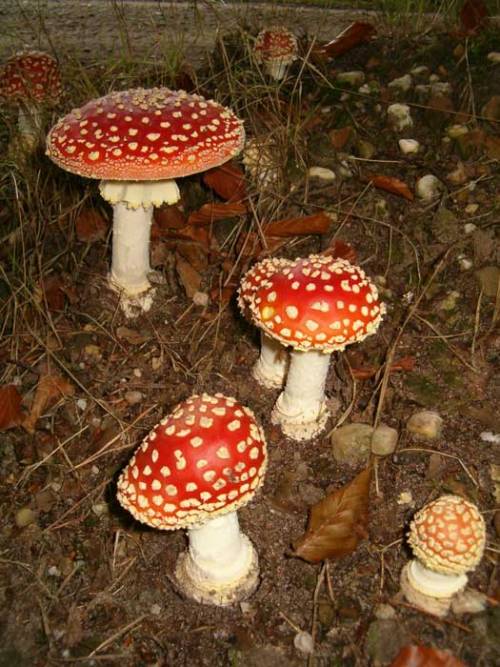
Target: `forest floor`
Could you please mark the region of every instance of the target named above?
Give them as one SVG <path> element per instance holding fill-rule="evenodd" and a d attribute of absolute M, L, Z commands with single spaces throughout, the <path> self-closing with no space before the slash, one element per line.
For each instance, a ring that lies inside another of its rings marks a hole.
<path fill-rule="evenodd" d="M 99 196 L 96 182 L 65 173 L 45 157 L 43 147 L 26 158 L 15 141 L 16 111 L 5 106 L 0 112 L 0 332 L 0 480 L 0 667 L 99 666 L 316 667 L 390 665 L 404 645 L 419 645 L 445 650 L 469 667 L 500 664 L 499 561 L 500 546 L 499 381 L 500 64 L 487 56 L 498 49 L 498 33 L 486 26 L 467 36 L 459 26 L 428 23 L 412 34 L 374 18 L 312 9 L 234 8 L 204 3 L 7 3 L 0 6 L 2 61 L 20 47 L 45 49 L 57 55 L 63 72 L 66 94 L 45 120 L 47 127 L 71 109 L 111 90 L 158 85 L 189 88 L 232 107 L 269 156 L 272 180 L 246 173 L 245 192 L 232 215 L 215 215 L 227 205 L 223 195 L 245 173 L 238 159 L 215 189 L 199 175 L 180 180 L 181 205 L 156 212 L 152 235 L 152 265 L 160 276 L 152 309 L 137 319 L 126 319 L 106 281 L 111 245 L 111 211 Z M 204 606 L 178 596 L 172 581 L 176 560 L 187 544 L 184 531 L 159 532 L 136 523 L 115 501 L 117 477 L 144 436 L 179 402 L 197 392 L 221 392 L 252 408 L 268 439 L 269 465 L 263 489 L 239 514 L 241 525 L 259 553 L 261 583 L 249 601 L 227 608 Z M 325 433 L 311 442 L 291 442 L 269 420 L 278 392 L 260 388 L 250 373 L 259 352 L 258 332 L 239 313 L 235 297 L 239 277 L 255 260 L 267 255 L 293 257 L 345 248 L 349 243 L 357 261 L 376 282 L 388 312 L 377 334 L 332 359 L 326 392 L 338 406 Z M 412 515 L 428 501 L 448 493 L 464 496 L 478 505 L 487 525 L 487 549 L 468 585 L 482 594 L 482 609 L 473 613 L 458 609 L 441 619 L 410 606 L 400 593 L 399 574 L 411 555 L 405 539 Z M 307 528 L 309 509 L 367 467 L 368 452 L 353 452 L 345 465 L 334 460 L 330 433 L 344 425 L 377 421 L 398 430 L 397 451 L 373 461 L 368 524 L 356 549 L 345 557 L 316 564 L 293 557 L 293 546 Z M 287 24 L 299 37 L 300 56 L 281 83 L 270 82 L 253 62 L 248 46 L 265 21 Z M 378 29 L 374 36 L 333 60 L 311 52 L 312 40 L 329 41 L 353 20 L 369 20 Z M 423 409 L 439 413 L 444 426 L 434 439 L 420 440 L 407 427 L 410 416 Z M 387 118 L 387 107 L 396 102 L 408 104 L 414 126 L 398 132 Z M 423 200 L 416 185 L 425 174 L 438 178 L 435 197 Z M 301 631 L 314 638 L 314 654 L 305 654 L 294 641 Z M 401 138 L 419 141 L 419 152 L 405 154 L 397 143 Z M 311 166 L 330 170 L 329 181 L 310 175 Z"/>

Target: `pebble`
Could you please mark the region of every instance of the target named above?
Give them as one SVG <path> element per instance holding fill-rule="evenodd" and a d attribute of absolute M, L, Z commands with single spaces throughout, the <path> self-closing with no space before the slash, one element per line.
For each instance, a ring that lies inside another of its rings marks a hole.
<path fill-rule="evenodd" d="M 76 404 L 79 409 L 83 411 L 87 408 L 88 402 L 86 399 L 82 398 L 78 399 L 77 398 Z"/>
<path fill-rule="evenodd" d="M 410 109 L 408 105 L 395 103 L 389 106 L 387 112 L 388 121 L 391 127 L 396 131 L 400 131 L 413 126 L 413 120 L 411 116 Z"/>
<path fill-rule="evenodd" d="M 480 439 L 485 442 L 496 444 L 500 444 L 500 434 L 496 434 L 490 431 L 485 431 L 480 434 Z"/>
<path fill-rule="evenodd" d="M 429 74 L 429 68 L 424 65 L 420 65 L 422 66 L 417 66 L 413 68 L 410 72 L 411 75 L 416 77 L 418 76 L 423 77 L 427 77 Z"/>
<path fill-rule="evenodd" d="M 133 369 L 133 375 L 138 378 L 141 378 L 142 376 L 142 371 L 140 368 L 137 368 Z"/>
<path fill-rule="evenodd" d="M 387 456 L 395 452 L 398 440 L 398 431 L 395 429 L 384 424 L 380 424 L 373 432 L 371 442 L 371 447 L 372 453 L 381 456 Z"/>
<path fill-rule="evenodd" d="M 500 64 L 500 52 L 489 52 L 487 56 L 488 61 L 492 62 L 494 64 Z"/>
<path fill-rule="evenodd" d="M 297 650 L 306 655 L 311 655 L 314 651 L 314 641 L 310 633 L 306 631 L 300 631 L 295 635 L 294 640 L 294 646 Z"/>
<path fill-rule="evenodd" d="M 96 516 L 100 517 L 105 515 L 109 513 L 109 509 L 108 505 L 104 502 L 100 502 L 93 505 L 92 506 L 92 510 Z"/>
<path fill-rule="evenodd" d="M 30 507 L 25 507 L 18 510 L 15 515 L 15 523 L 19 528 L 23 528 L 35 522 L 36 518 L 36 514 Z"/>
<path fill-rule="evenodd" d="M 325 168 L 318 166 L 312 166 L 308 171 L 308 176 L 311 178 L 318 178 L 325 181 L 335 181 L 336 177 L 335 173 L 330 169 Z"/>
<path fill-rule="evenodd" d="M 477 212 L 479 208 L 479 204 L 475 203 L 470 203 L 472 204 L 468 204 L 465 208 L 465 213 L 468 215 L 473 215 Z M 469 225 L 473 225 L 474 229 L 476 229 L 476 226 L 471 223 L 467 223 L 466 228 L 468 224 Z"/>
<path fill-rule="evenodd" d="M 454 596 L 451 603 L 451 608 L 452 612 L 458 615 L 467 614 L 475 614 L 483 612 L 487 607 L 487 599 L 485 595 L 477 590 L 467 589 L 466 590 Z"/>
<path fill-rule="evenodd" d="M 495 298 L 499 289 L 500 277 L 500 268 L 495 266 L 486 266 L 476 271 L 476 275 L 479 280 L 482 290 L 485 296 Z"/>
<path fill-rule="evenodd" d="M 339 427 L 332 435 L 331 440 L 334 458 L 337 462 L 343 464 L 354 465 L 366 461 L 370 453 L 373 428 L 370 424 L 354 423 Z"/>
<path fill-rule="evenodd" d="M 193 295 L 192 299 L 194 304 L 198 306 L 206 307 L 208 305 L 209 301 L 209 296 L 206 292 L 196 291 Z"/>
<path fill-rule="evenodd" d="M 134 405 L 140 403 L 143 399 L 143 395 L 140 391 L 134 390 L 132 390 L 125 393 L 125 398 L 126 402 L 130 405 Z"/>
<path fill-rule="evenodd" d="M 392 619 L 396 617 L 396 611 L 391 605 L 382 603 L 375 608 L 374 613 L 375 617 L 380 620 L 385 620 Z"/>
<path fill-rule="evenodd" d="M 453 290 L 448 293 L 446 297 L 439 302 L 437 306 L 438 310 L 449 312 L 455 310 L 457 306 L 457 303 L 461 295 L 459 291 Z"/>
<path fill-rule="evenodd" d="M 419 142 L 413 139 L 400 139 L 398 143 L 401 151 L 404 154 L 415 154 L 419 152 L 420 146 Z"/>
<path fill-rule="evenodd" d="M 476 231 L 477 227 L 474 223 L 466 223 L 464 226 L 464 233 L 468 235 Z"/>
<path fill-rule="evenodd" d="M 397 504 L 402 506 L 405 505 L 411 505 L 415 502 L 414 501 L 412 494 L 410 491 L 404 491 L 399 494 L 397 501 L 396 500 Z"/>
<path fill-rule="evenodd" d="M 354 86 L 358 86 L 362 85 L 365 81 L 365 73 L 360 70 L 354 71 L 342 72 L 337 75 L 337 82 L 346 84 Z"/>
<path fill-rule="evenodd" d="M 443 423 L 443 420 L 437 412 L 426 410 L 425 410 L 414 413 L 409 419 L 406 426 L 408 431 L 419 438 L 426 440 L 432 440 L 436 439 L 441 435 Z"/>
<path fill-rule="evenodd" d="M 411 74 L 407 74 L 403 76 L 395 79 L 394 79 L 388 83 L 388 88 L 394 89 L 398 90 L 402 92 L 408 92 L 411 88 L 413 84 L 413 80 Z"/>
<path fill-rule="evenodd" d="M 419 198 L 426 202 L 430 202 L 439 197 L 440 194 L 443 188 L 441 181 L 435 176 L 431 174 L 427 174 L 419 179 L 416 184 L 416 193 Z"/>
<path fill-rule="evenodd" d="M 156 603 L 150 607 L 150 613 L 156 616 L 158 616 L 160 615 L 162 610 L 160 605 Z"/>
<path fill-rule="evenodd" d="M 458 256 L 457 255 L 457 260 L 462 271 L 466 271 L 470 270 L 473 266 L 473 261 L 466 257 L 466 256 L 462 254 Z"/>
<path fill-rule="evenodd" d="M 469 130 L 467 126 L 459 124 L 455 124 L 448 127 L 446 131 L 447 136 L 452 139 L 455 139 L 466 134 L 468 134 Z"/>

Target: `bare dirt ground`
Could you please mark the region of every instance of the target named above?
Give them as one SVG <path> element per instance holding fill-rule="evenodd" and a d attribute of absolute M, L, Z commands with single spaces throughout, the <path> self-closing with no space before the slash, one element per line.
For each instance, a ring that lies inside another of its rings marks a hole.
<path fill-rule="evenodd" d="M 378 334 L 332 363 L 326 390 L 341 404 L 334 420 L 372 423 L 379 408 L 381 421 L 399 430 L 397 452 L 378 461 L 370 496 L 370 520 L 367 533 L 354 553 L 326 565 L 313 565 L 291 556 L 292 544 L 304 531 L 310 506 L 353 478 L 366 462 L 338 465 L 326 434 L 309 443 L 292 443 L 269 420 L 277 393 L 258 388 L 249 371 L 258 354 L 258 335 L 238 312 L 234 297 L 224 302 L 217 289 L 237 262 L 235 236 L 255 228 L 252 215 L 219 222 L 196 235 L 156 223 L 152 262 L 165 278 L 152 310 L 138 320 L 125 320 L 105 282 L 110 252 L 110 229 L 94 241 L 82 240 L 74 229 L 82 209 L 97 211 L 109 226 L 110 213 L 98 196 L 95 183 L 66 175 L 39 153 L 28 166 L 9 152 L 9 133 L 16 122 L 13 110 L 2 110 L 0 133 L 2 155 L 0 190 L 2 334 L 0 386 L 14 383 L 23 398 L 23 411 L 29 412 L 40 378 L 51 372 L 62 376 L 74 387 L 72 395 L 48 406 L 31 435 L 18 426 L 0 433 L 0 667 L 110 666 L 143 667 L 337 667 L 389 665 L 404 644 L 445 648 L 470 667 L 500 665 L 498 470 L 498 444 L 483 435 L 500 433 L 498 370 L 499 355 L 498 226 L 500 219 L 499 122 L 500 66 L 487 61 L 497 38 L 487 31 L 470 41 L 447 31 L 413 38 L 385 34 L 328 64 L 305 70 L 296 62 L 280 92 L 276 113 L 285 124 L 291 107 L 298 123 L 282 166 L 283 189 L 262 197 L 261 187 L 248 180 L 248 197 L 262 224 L 328 210 L 333 222 L 327 234 L 293 238 L 276 254 L 293 257 L 323 250 L 335 237 L 351 242 L 365 270 L 377 279 L 389 311 Z M 262 493 L 239 513 L 241 524 L 260 554 L 261 584 L 247 604 L 224 609 L 199 605 L 177 595 L 171 578 L 178 555 L 187 546 L 183 532 L 156 532 L 134 522 L 115 502 L 117 476 L 142 438 L 176 403 L 201 390 L 235 396 L 254 410 L 268 437 L 270 464 Z M 193 67 L 204 94 L 232 99 L 213 47 L 216 31 L 230 33 L 243 22 L 252 33 L 270 19 L 328 41 L 354 17 L 312 9 L 243 8 L 143 3 L 16 3 L 4 0 L 0 7 L 2 59 L 23 46 L 54 50 L 63 66 L 69 91 L 53 118 L 95 93 L 131 84 L 169 82 L 170 68 L 161 58 L 179 48 Z M 424 503 L 445 493 L 459 493 L 477 503 L 487 523 L 488 548 L 469 585 L 483 594 L 484 610 L 437 619 L 408 606 L 399 592 L 399 573 L 411 554 L 404 540 L 412 516 Z M 414 195 L 417 179 L 430 172 L 442 181 L 441 198 L 431 202 L 402 197 L 367 184 L 372 175 L 401 179 Z M 414 122 L 410 135 L 422 145 L 417 156 L 403 156 L 384 110 L 393 101 L 409 102 Z M 444 420 L 443 434 L 434 441 L 417 441 L 406 428 L 409 416 L 422 408 L 437 411 Z M 175 266 L 180 253 L 195 263 L 210 300 L 206 308 L 194 305 Z M 181 182 L 183 211 L 186 216 L 216 198 L 197 175 Z M 250 130 L 274 135 L 276 118 L 260 106 L 253 117 L 243 103 L 238 107 Z M 388 353 L 412 360 L 412 368 L 390 374 L 380 403 L 380 382 Z M 362 94 L 337 80 L 338 72 L 361 70 L 373 92 Z M 238 80 L 251 79 L 236 33 L 225 41 L 229 55 L 240 56 Z M 308 657 L 293 645 L 298 631 L 314 632 L 315 654 Z M 405 94 L 387 86 L 417 66 L 425 66 Z M 310 166 L 323 166 L 336 172 L 333 183 L 306 178 Z M 414 90 L 433 76 L 450 87 L 439 95 Z M 450 139 L 448 127 L 465 124 L 468 135 Z M 299 93 L 293 82 L 303 76 Z M 404 325 L 397 347 L 391 346 Z"/>

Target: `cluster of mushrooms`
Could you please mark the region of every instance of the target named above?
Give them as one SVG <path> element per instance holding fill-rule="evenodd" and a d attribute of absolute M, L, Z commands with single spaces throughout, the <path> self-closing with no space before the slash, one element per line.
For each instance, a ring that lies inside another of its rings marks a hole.
<path fill-rule="evenodd" d="M 118 479 L 118 500 L 138 521 L 162 530 L 188 529 L 189 549 L 179 557 L 175 575 L 180 592 L 200 602 L 225 606 L 249 597 L 259 583 L 258 556 L 250 540 L 240 531 L 236 511 L 254 497 L 264 480 L 267 463 L 266 438 L 252 411 L 230 396 L 195 394 L 175 407 L 145 438 Z M 180 195 L 176 180 L 221 165 L 241 152 L 246 139 L 242 121 L 229 109 L 195 94 L 163 88 L 137 89 L 111 93 L 91 101 L 60 119 L 46 136 L 46 153 L 58 166 L 74 174 L 100 180 L 100 194 L 113 206 L 113 239 L 109 285 L 119 293 L 126 316 L 150 309 L 155 292 L 150 283 L 149 237 L 154 207 L 179 201 Z M 251 267 L 241 281 L 237 299 L 242 314 L 261 330 L 261 352 L 252 372 L 256 381 L 265 388 L 282 389 L 270 416 L 288 438 L 298 441 L 310 440 L 324 431 L 329 416 L 325 388 L 331 354 L 376 333 L 385 311 L 374 285 L 361 268 L 344 259 L 313 255 L 299 259 L 267 258 Z M 485 522 L 475 506 L 458 496 L 442 496 L 416 513 L 408 539 L 416 557 L 403 569 L 401 584 L 404 595 L 414 605 L 440 615 L 447 614 L 453 596 L 467 585 L 467 574 L 481 559 L 485 543 Z M 19 105 L 19 131 L 28 138 L 40 133 L 40 106 L 44 99 L 58 100 L 62 87 L 56 60 L 46 54 L 34 52 L 12 57 L 0 72 L 0 93 Z M 285 28 L 262 31 L 256 39 L 255 58 L 272 78 L 280 80 L 297 54 L 297 40 Z"/>

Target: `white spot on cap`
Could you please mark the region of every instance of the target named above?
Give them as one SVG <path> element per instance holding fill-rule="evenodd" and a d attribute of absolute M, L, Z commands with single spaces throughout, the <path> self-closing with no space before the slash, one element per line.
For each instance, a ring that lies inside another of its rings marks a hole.
<path fill-rule="evenodd" d="M 159 457 L 159 453 L 157 449 L 153 449 L 151 453 L 151 458 L 154 463 L 156 463 L 157 462 Z M 156 438 L 156 434 L 154 434 L 155 436 Z"/>
<path fill-rule="evenodd" d="M 190 483 L 187 483 L 185 488 L 187 492 L 192 492 L 196 491 L 198 487 L 196 483 L 192 482 L 188 482 Z"/>
<path fill-rule="evenodd" d="M 190 443 L 194 448 L 201 446 L 203 443 L 203 439 L 200 437 L 196 436 L 196 437 L 191 438 Z"/>
<path fill-rule="evenodd" d="M 152 470 L 150 466 L 148 465 L 146 465 L 143 470 L 143 475 L 148 476 L 152 474 Z"/>
<path fill-rule="evenodd" d="M 307 320 L 305 323 L 306 328 L 310 331 L 313 332 L 317 330 L 319 328 L 319 324 L 315 321 L 311 320 Z"/>
<path fill-rule="evenodd" d="M 269 293 L 267 297 L 268 302 L 275 302 L 277 298 L 277 293 L 274 291 L 273 291 Z"/>
<path fill-rule="evenodd" d="M 290 305 L 285 308 L 285 311 L 287 315 L 290 319 L 296 319 L 298 315 L 298 310 L 296 306 Z"/>
<path fill-rule="evenodd" d="M 165 487 L 165 490 L 168 496 L 174 496 L 178 494 L 177 487 L 174 485 L 170 484 Z"/>
<path fill-rule="evenodd" d="M 229 451 L 228 451 L 227 447 L 223 446 L 218 449 L 216 453 L 219 458 L 224 459 L 229 459 L 230 457 Z"/>
<path fill-rule="evenodd" d="M 152 491 L 153 490 L 159 490 L 162 488 L 162 484 L 159 480 L 155 479 L 154 479 L 151 484 Z"/>
<path fill-rule="evenodd" d="M 171 472 L 168 466 L 163 466 L 160 470 L 160 472 L 163 477 L 167 477 L 171 475 Z"/>
<path fill-rule="evenodd" d="M 211 428 L 213 424 L 213 420 L 214 419 L 203 416 L 200 420 L 200 426 L 203 428 Z"/>
<path fill-rule="evenodd" d="M 257 459 L 259 456 L 259 449 L 258 447 L 254 447 L 250 450 L 249 455 L 249 457 L 252 459 Z"/>
<path fill-rule="evenodd" d="M 228 430 L 232 432 L 241 428 L 241 422 L 238 420 L 232 420 L 227 426 Z"/>
<path fill-rule="evenodd" d="M 204 467 L 208 464 L 208 461 L 204 459 L 197 460 L 196 467 L 200 469 Z"/>

